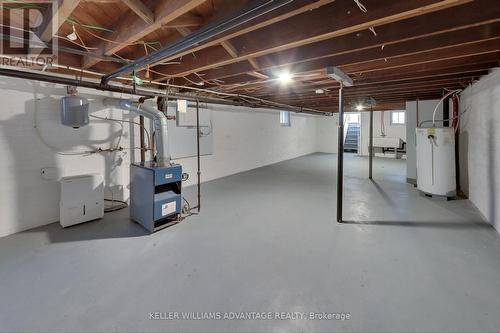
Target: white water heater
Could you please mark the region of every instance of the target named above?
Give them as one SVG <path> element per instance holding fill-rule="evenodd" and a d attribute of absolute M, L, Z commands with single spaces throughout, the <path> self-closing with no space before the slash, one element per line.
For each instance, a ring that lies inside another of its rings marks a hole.
<path fill-rule="evenodd" d="M 445 196 L 449 198 L 454 197 L 456 193 L 455 152 L 455 140 L 454 129 L 449 127 L 441 128 L 416 128 L 416 149 L 417 171 L 417 188 L 426 194 L 431 195 Z"/>

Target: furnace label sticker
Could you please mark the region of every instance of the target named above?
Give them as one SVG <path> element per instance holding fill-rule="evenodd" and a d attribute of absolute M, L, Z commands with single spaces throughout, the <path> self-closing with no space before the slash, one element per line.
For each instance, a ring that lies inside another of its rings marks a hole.
<path fill-rule="evenodd" d="M 176 212 L 177 208 L 176 207 L 176 201 L 175 201 L 163 204 L 162 205 L 162 216 L 166 216 L 171 214 L 175 212 Z"/>

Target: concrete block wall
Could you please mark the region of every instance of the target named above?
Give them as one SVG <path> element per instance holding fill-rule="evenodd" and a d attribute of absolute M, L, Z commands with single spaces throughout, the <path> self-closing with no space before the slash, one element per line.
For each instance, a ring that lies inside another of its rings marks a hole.
<path fill-rule="evenodd" d="M 483 77 L 477 82 L 470 86 L 461 93 L 460 111 L 464 113 L 460 119 L 459 147 L 460 179 L 461 188 L 483 215 L 487 221 L 500 231 L 500 133 L 500 69 L 496 69 L 488 75 Z"/>
<path fill-rule="evenodd" d="M 105 121 L 92 118 L 89 126 L 76 130 L 60 124 L 59 99 L 66 94 L 66 87 L 59 85 L 0 77 L 0 98 L 2 105 L 0 116 L 0 211 L 0 237 L 42 225 L 59 221 L 59 182 L 42 179 L 41 168 L 56 167 L 62 176 L 68 176 L 91 173 L 99 173 L 105 176 L 106 187 L 105 194 L 109 198 L 112 190 L 115 198 L 128 200 L 129 163 L 139 159 L 139 151 L 131 148 L 139 146 L 139 131 L 136 125 Z M 209 180 L 307 154 L 317 152 L 316 130 L 317 118 L 305 115 L 292 115 L 292 127 L 281 127 L 279 123 L 279 112 L 238 107 L 212 106 L 214 119 L 214 155 L 202 156 L 203 181 Z M 137 121 L 139 117 L 117 110 L 106 109 L 101 102 L 104 97 L 109 96 L 126 98 L 130 96 L 97 91 L 81 88 L 78 93 L 91 101 L 90 114 Z M 79 152 L 111 147 L 117 145 L 128 148 L 121 152 L 85 155 L 60 154 L 56 152 Z M 178 160 L 191 175 L 188 185 L 196 181 L 196 158 Z"/>

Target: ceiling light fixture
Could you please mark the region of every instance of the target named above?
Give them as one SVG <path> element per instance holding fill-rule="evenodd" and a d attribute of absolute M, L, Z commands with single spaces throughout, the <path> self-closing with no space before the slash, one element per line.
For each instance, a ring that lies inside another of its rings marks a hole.
<path fill-rule="evenodd" d="M 322 89 L 316 89 L 315 92 L 317 94 L 323 94 L 326 92 Z"/>
<path fill-rule="evenodd" d="M 358 111 L 362 111 L 364 107 L 363 105 L 359 104 L 356 106 L 356 110 Z"/>
<path fill-rule="evenodd" d="M 292 82 L 293 76 L 294 75 L 287 71 L 284 71 L 278 74 L 278 80 L 279 80 L 281 84 L 287 84 L 291 82 Z"/>

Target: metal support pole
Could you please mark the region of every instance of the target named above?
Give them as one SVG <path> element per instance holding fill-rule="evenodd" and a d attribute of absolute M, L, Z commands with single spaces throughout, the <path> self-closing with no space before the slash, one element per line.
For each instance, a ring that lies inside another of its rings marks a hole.
<path fill-rule="evenodd" d="M 344 83 L 340 82 L 339 95 L 339 106 L 338 135 L 338 148 L 337 171 L 337 222 L 341 223 L 342 221 L 343 192 L 343 163 L 344 141 L 344 126 L 343 93 L 343 84 Z"/>
<path fill-rule="evenodd" d="M 196 116 L 197 138 L 197 194 L 198 198 L 197 211 L 200 212 L 201 206 L 201 181 L 200 160 L 200 133 L 199 112 L 199 102 L 197 99 L 196 104 Z"/>
<path fill-rule="evenodd" d="M 370 109 L 370 115 L 369 134 L 369 179 L 373 179 L 372 175 L 373 167 L 373 106 L 371 106 Z"/>

